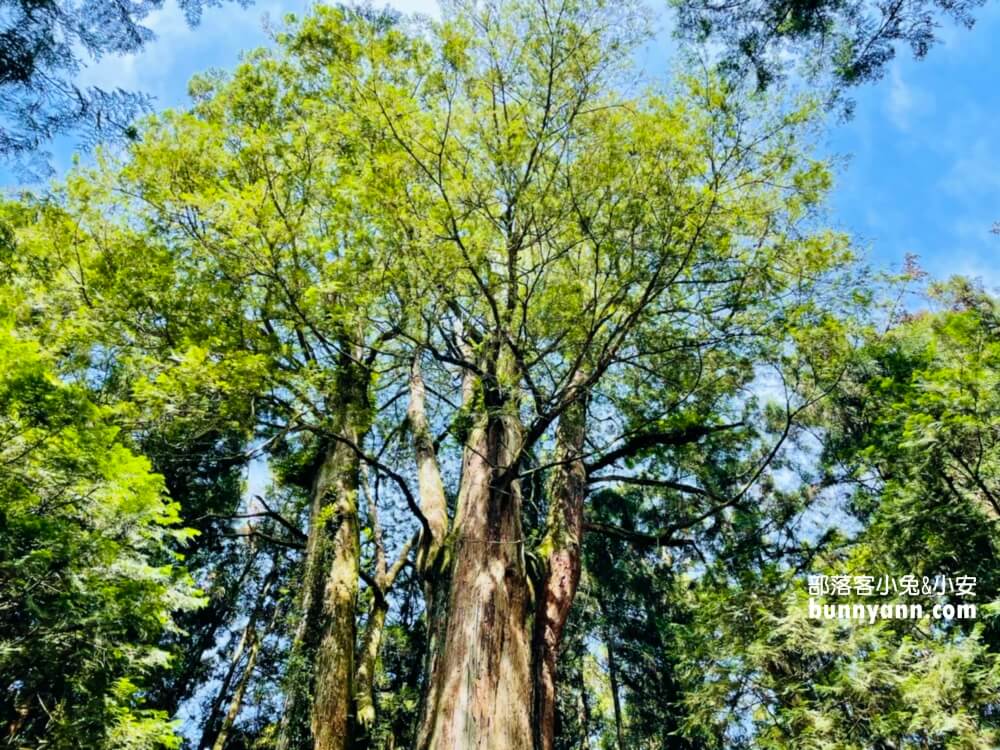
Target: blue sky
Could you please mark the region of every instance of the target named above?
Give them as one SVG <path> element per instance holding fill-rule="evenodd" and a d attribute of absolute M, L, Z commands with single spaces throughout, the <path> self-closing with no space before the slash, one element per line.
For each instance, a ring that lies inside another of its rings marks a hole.
<path fill-rule="evenodd" d="M 941 29 L 942 42 L 923 60 L 914 61 L 908 53 L 901 53 L 880 82 L 855 91 L 857 106 L 853 120 L 831 127 L 828 146 L 831 152 L 849 156 L 847 164 L 838 171 L 830 217 L 857 237 L 878 264 L 899 263 L 907 252 L 917 253 L 925 269 L 940 277 L 958 273 L 979 277 L 994 291 L 1000 286 L 1000 237 L 989 232 L 994 222 L 1000 221 L 1000 60 L 995 43 L 1000 39 L 1000 4 L 993 3 L 980 10 L 978 23 L 971 31 L 947 26 Z"/>
<path fill-rule="evenodd" d="M 938 277 L 959 273 L 981 277 L 988 287 L 1000 289 L 1000 236 L 989 233 L 992 224 L 1000 219 L 1000 55 L 994 54 L 994 40 L 1000 39 L 1000 3 L 993 3 L 980 10 L 976 27 L 970 31 L 946 24 L 941 30 L 941 41 L 923 61 L 914 61 L 903 49 L 880 82 L 859 88 L 853 95 L 857 103 L 854 117 L 845 123 L 832 123 L 824 146 L 828 154 L 839 157 L 829 221 L 854 235 L 877 267 L 898 266 L 906 253 L 916 253 L 925 269 Z M 262 0 L 244 10 L 233 4 L 207 10 L 200 27 L 190 30 L 173 0 L 169 0 L 163 10 L 152 13 L 148 23 L 158 38 L 139 55 L 103 59 L 83 70 L 80 83 L 147 91 L 156 97 L 158 107 L 185 105 L 188 78 L 209 68 L 231 68 L 239 59 L 241 51 L 267 43 L 266 22 L 279 23 L 286 12 L 305 13 L 308 0 Z M 657 47 L 643 57 L 654 75 L 663 72 L 670 53 L 663 34 Z M 393 0 L 390 4 L 401 11 L 436 14 L 436 0 Z M 71 144 L 65 141 L 56 145 L 54 163 L 58 175 L 70 165 Z"/>

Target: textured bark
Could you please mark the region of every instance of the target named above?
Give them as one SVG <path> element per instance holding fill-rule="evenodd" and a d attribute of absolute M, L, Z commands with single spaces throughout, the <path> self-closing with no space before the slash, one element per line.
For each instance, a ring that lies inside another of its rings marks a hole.
<path fill-rule="evenodd" d="M 335 500 L 328 512 L 321 513 L 324 539 L 319 544 L 327 543 L 330 547 L 317 557 L 321 560 L 331 560 L 326 570 L 318 632 L 320 638 L 315 659 L 313 705 L 311 724 L 315 750 L 338 750 L 347 747 L 350 731 L 349 719 L 354 668 L 355 610 L 358 587 L 359 537 L 357 510 L 357 457 L 339 443 L 334 450 L 329 489 L 323 491 L 334 494 Z M 346 437 L 357 442 L 355 433 Z"/>
<path fill-rule="evenodd" d="M 534 640 L 535 677 L 534 692 L 534 719 L 536 746 L 541 750 L 553 750 L 555 741 L 556 700 L 557 696 L 557 665 L 563 632 L 580 579 L 583 506 L 587 484 L 586 470 L 582 458 L 585 437 L 587 401 L 581 392 L 561 416 L 557 431 L 556 464 L 553 470 L 549 494 L 549 506 L 545 536 L 537 551 L 544 564 L 544 574 L 537 593 Z M 584 381 L 583 373 L 578 373 L 573 385 L 577 386 Z"/>
<path fill-rule="evenodd" d="M 350 746 L 353 727 L 352 715 L 356 629 L 355 620 L 360 558 L 358 496 L 360 481 L 360 459 L 357 449 L 368 426 L 367 372 L 345 356 L 338 378 L 336 426 L 337 436 L 327 447 L 312 487 L 312 501 L 299 622 L 294 640 L 285 708 L 278 745 L 279 750 L 343 750 Z"/>
<path fill-rule="evenodd" d="M 417 558 L 417 570 L 422 579 L 427 612 L 427 646 L 425 658 L 425 674 L 433 675 L 440 669 L 439 658 L 447 627 L 448 567 L 446 540 L 449 530 L 446 497 L 425 408 L 425 389 L 421 373 L 418 354 L 412 365 L 410 379 L 410 399 L 408 414 L 418 472 L 418 482 L 421 511 L 427 520 L 429 534 L 421 537 Z M 421 697 L 421 714 L 425 723 L 428 719 L 427 710 L 436 693 L 436 686 L 428 679 Z M 463 405 L 468 406 L 473 398 L 471 379 L 467 374 L 463 379 Z"/>
<path fill-rule="evenodd" d="M 521 427 L 514 413 L 496 408 L 471 431 L 466 444 L 456 518 L 449 542 L 451 563 L 443 635 L 432 656 L 428 691 L 418 738 L 419 750 L 529 750 L 532 746 L 529 593 L 524 561 L 520 488 L 517 480 L 498 482 L 520 453 Z M 432 610 L 431 618 L 441 616 Z"/>
<path fill-rule="evenodd" d="M 416 460 L 421 511 L 427 521 L 430 538 L 422 539 L 417 559 L 418 570 L 426 579 L 432 572 L 448 531 L 447 504 L 443 484 L 425 408 L 425 389 L 420 370 L 419 357 L 414 357 L 410 378 L 410 401 L 408 409 L 408 416 Z"/>

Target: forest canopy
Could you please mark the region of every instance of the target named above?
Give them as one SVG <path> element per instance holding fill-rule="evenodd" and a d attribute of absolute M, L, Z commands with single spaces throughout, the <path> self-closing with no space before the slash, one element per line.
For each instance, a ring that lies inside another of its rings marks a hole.
<path fill-rule="evenodd" d="M 833 168 L 816 147 L 825 126 L 825 98 L 689 58 L 668 82 L 643 77 L 635 59 L 652 35 L 648 8 L 639 2 L 513 0 L 459 4 L 440 22 L 358 7 L 318 5 L 229 72 L 208 72 L 190 81 L 191 105 L 142 118 L 130 143 L 77 166 L 48 193 L 13 196 L 0 204 L 0 706 L 4 742 L 15 748 L 551 750 L 561 748 L 995 748 L 1000 741 L 996 542 L 1000 500 L 1000 316 L 997 300 L 969 279 L 930 281 L 913 260 L 898 274 L 875 274 L 828 213 Z M 906 576 L 974 576 L 978 618 L 933 620 L 934 591 L 880 601 L 922 603 L 926 616 L 863 622 L 810 616 L 815 576 Z M 886 57 L 836 58 L 850 83 Z"/>

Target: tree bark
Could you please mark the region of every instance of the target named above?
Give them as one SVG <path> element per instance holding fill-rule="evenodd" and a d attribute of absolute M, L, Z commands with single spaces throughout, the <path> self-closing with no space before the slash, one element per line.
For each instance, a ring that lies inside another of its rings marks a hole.
<path fill-rule="evenodd" d="M 279 750 L 346 750 L 350 745 L 353 728 L 352 717 L 356 631 L 355 619 L 360 560 L 358 497 L 360 481 L 360 459 L 358 450 L 369 423 L 368 373 L 358 364 L 360 357 L 343 355 L 335 395 L 337 410 L 334 420 L 336 435 L 327 446 L 312 487 L 312 501 L 299 622 L 293 643 L 285 708 L 278 744 Z M 343 351 L 351 351 L 346 343 Z"/>
<path fill-rule="evenodd" d="M 417 568 L 425 580 L 429 579 L 438 561 L 438 557 L 448 532 L 447 502 L 430 428 L 426 415 L 425 398 L 425 387 L 422 379 L 418 354 L 413 361 L 410 378 L 410 400 L 407 414 L 416 458 L 421 512 L 425 517 L 429 531 L 428 538 L 421 539 L 417 557 Z"/>
<path fill-rule="evenodd" d="M 449 527 L 446 497 L 425 407 L 425 388 L 421 373 L 419 351 L 413 361 L 410 378 L 410 402 L 408 408 L 408 417 L 416 462 L 421 511 L 427 521 L 427 531 L 421 535 L 415 566 L 422 580 L 426 607 L 427 631 L 427 644 L 424 669 L 426 675 L 436 674 L 440 668 L 438 662 L 447 627 L 447 611 L 449 552 L 446 543 Z M 428 709 L 436 693 L 436 686 L 428 679 L 421 696 L 421 725 L 418 731 L 422 733 L 430 716 Z M 468 408 L 474 395 L 471 375 L 466 373 L 462 380 L 463 406 Z"/>
<path fill-rule="evenodd" d="M 427 695 L 417 741 L 419 750 L 531 750 L 532 744 L 530 713 L 532 691 L 529 619 L 529 592 L 524 559 L 520 485 L 516 479 L 497 481 L 514 473 L 507 471 L 520 454 L 522 430 L 515 410 L 506 405 L 494 405 L 471 431 L 466 443 L 456 518 L 448 541 L 451 561 L 443 637 L 432 655 Z"/>
<path fill-rule="evenodd" d="M 403 546 L 396 561 L 391 568 L 387 569 L 381 538 L 381 529 L 377 519 L 377 510 L 373 500 L 369 506 L 377 549 L 376 575 L 373 584 L 373 604 L 365 630 L 355 678 L 356 693 L 355 698 L 357 724 L 364 733 L 370 731 L 375 722 L 376 712 L 374 693 L 378 662 L 389 606 L 386 597 L 393 586 L 409 555 L 416 539 L 412 539 Z"/>
<path fill-rule="evenodd" d="M 582 457 L 586 430 L 587 398 L 580 392 L 560 417 L 556 439 L 556 462 L 550 485 L 546 534 L 536 552 L 545 565 L 537 596 L 533 643 L 534 653 L 534 711 L 535 741 L 538 750 L 554 750 L 555 738 L 558 658 L 564 629 L 580 580 L 583 507 L 587 486 L 587 476 Z M 581 371 L 574 379 L 574 386 L 579 388 L 586 378 Z"/>

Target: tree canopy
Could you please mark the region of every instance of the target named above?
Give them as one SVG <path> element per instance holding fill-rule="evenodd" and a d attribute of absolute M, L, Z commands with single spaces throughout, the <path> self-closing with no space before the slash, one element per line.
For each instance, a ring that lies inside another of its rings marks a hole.
<path fill-rule="evenodd" d="M 974 13 L 985 0 L 904 0 L 886 3 L 864 0 L 805 2 L 797 0 L 780 0 L 716 2 L 712 0 L 672 0 L 679 13 L 679 26 L 681 33 L 705 40 L 713 39 L 723 43 L 725 65 L 730 71 L 749 74 L 762 89 L 789 71 L 789 63 L 798 63 L 801 71 L 810 77 L 830 75 L 836 88 L 854 86 L 880 78 L 901 47 L 908 47 L 915 57 L 923 58 L 937 41 L 942 20 L 970 28 L 976 23 Z"/>

